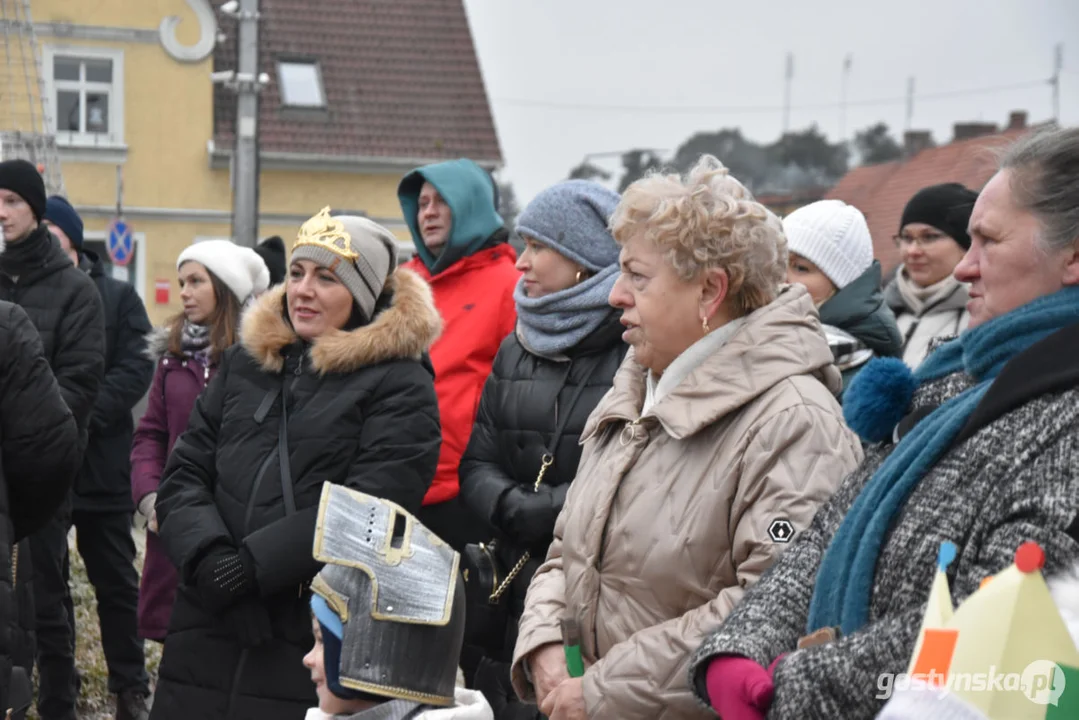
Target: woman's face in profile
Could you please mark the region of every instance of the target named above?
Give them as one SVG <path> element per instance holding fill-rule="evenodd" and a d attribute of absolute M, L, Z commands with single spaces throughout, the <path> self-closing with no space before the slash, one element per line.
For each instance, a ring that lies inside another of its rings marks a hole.
<path fill-rule="evenodd" d="M 292 262 L 290 267 L 286 287 L 287 302 L 289 318 L 297 335 L 307 341 L 311 341 L 326 333 L 343 328 L 351 317 L 354 300 L 349 290 L 333 272 L 306 258 Z"/>
<path fill-rule="evenodd" d="M 622 339 L 634 348 L 636 362 L 660 376 L 674 359 L 704 335 L 701 316 L 702 283 L 698 281 L 683 281 L 657 247 L 651 241 L 638 237 L 631 237 L 624 243 L 620 256 L 621 273 L 609 297 L 609 304 L 622 311 L 621 322 L 626 329 Z"/>
<path fill-rule="evenodd" d="M 517 260 L 516 267 L 522 274 L 523 293 L 530 298 L 538 298 L 567 289 L 577 284 L 578 278 L 583 271 L 581 267 L 556 251 L 532 238 L 524 236 L 525 248 Z"/>
<path fill-rule="evenodd" d="M 217 303 L 212 281 L 207 270 L 202 264 L 195 261 L 187 261 L 180 268 L 178 272 L 178 278 L 181 291 L 180 295 L 183 306 L 183 311 L 186 319 L 194 325 L 205 325 L 213 314 L 216 308 Z"/>

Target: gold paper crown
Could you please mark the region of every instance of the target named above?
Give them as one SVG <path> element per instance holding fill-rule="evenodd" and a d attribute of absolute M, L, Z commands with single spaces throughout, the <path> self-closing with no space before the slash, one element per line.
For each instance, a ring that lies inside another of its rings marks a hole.
<path fill-rule="evenodd" d="M 330 208 L 328 205 L 301 226 L 294 248 L 305 245 L 309 245 L 323 248 L 350 262 L 354 262 L 360 254 L 353 249 L 350 235 L 339 220 L 330 216 Z"/>

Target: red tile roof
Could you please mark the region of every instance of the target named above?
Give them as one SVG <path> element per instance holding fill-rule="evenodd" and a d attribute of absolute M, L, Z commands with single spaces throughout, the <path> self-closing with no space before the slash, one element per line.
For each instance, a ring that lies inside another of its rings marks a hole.
<path fill-rule="evenodd" d="M 924 150 L 907 159 L 855 168 L 849 172 L 827 193 L 826 198 L 842 200 L 860 209 L 866 217 L 874 244 L 875 256 L 880 260 L 886 274 L 898 264 L 898 253 L 891 239 L 899 229 L 898 225 L 905 205 L 914 194 L 923 187 L 944 182 L 958 182 L 979 192 L 996 170 L 992 149 L 1009 143 L 1031 130 L 1027 128 L 1010 130 L 996 134 L 963 140 Z"/>
<path fill-rule="evenodd" d="M 500 147 L 462 0 L 264 0 L 260 4 L 260 69 L 272 78 L 261 94 L 260 141 L 262 152 L 363 157 L 386 159 L 444 159 L 466 156 L 488 165 L 501 164 Z M 327 104 L 324 110 L 282 108 L 277 67 L 278 59 L 315 60 L 319 63 Z M 214 87 L 214 138 L 217 149 L 232 149 L 236 94 L 221 87 Z M 221 18 L 221 29 L 229 38 L 215 50 L 214 70 L 235 70 L 237 28 L 230 18 Z"/>

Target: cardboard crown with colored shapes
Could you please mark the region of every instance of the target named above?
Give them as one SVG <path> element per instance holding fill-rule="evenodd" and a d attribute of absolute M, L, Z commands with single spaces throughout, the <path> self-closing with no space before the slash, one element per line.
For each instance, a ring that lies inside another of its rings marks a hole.
<path fill-rule="evenodd" d="M 992 719 L 1041 720 L 1079 718 L 1079 651 L 1042 575 L 1045 554 L 1036 543 L 1026 543 L 1016 551 L 1014 564 L 982 582 L 981 587 L 954 610 L 946 572 L 957 553 L 952 543 L 943 543 L 938 559 L 938 567 L 909 670 L 910 676 L 959 696 Z"/>

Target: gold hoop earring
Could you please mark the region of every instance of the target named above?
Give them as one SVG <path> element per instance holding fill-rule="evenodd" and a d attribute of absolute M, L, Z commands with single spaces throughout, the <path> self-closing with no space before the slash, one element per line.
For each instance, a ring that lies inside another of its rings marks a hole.
<path fill-rule="evenodd" d="M 702 318 L 702 327 L 704 334 L 708 334 L 710 331 L 708 319 L 707 317 Z"/>
<path fill-rule="evenodd" d="M 584 274 L 584 270 L 578 270 L 576 274 L 575 279 L 576 284 L 580 284 L 582 282 L 582 278 Z"/>

